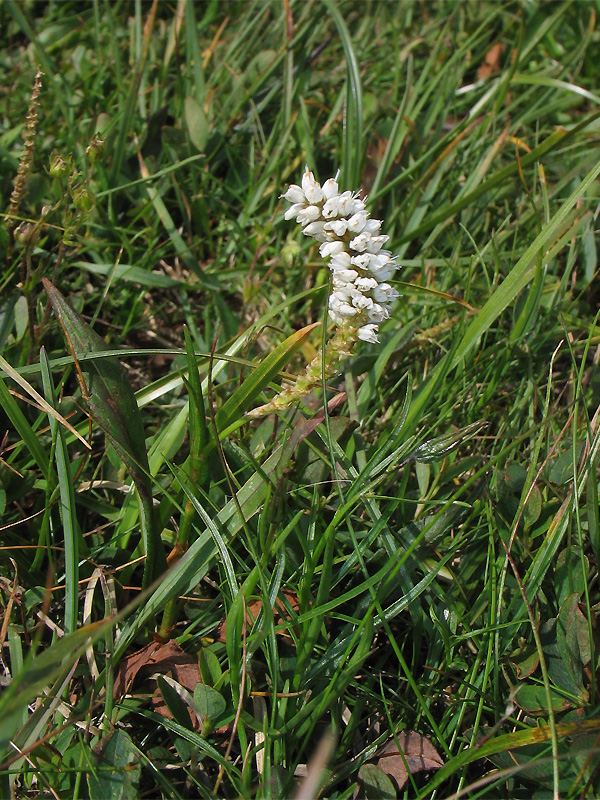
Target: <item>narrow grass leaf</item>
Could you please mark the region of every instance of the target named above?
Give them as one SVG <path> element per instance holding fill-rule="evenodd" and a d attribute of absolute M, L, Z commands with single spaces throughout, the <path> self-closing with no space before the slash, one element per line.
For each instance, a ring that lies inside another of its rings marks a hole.
<path fill-rule="evenodd" d="M 212 532 L 206 529 L 189 548 L 182 558 L 168 571 L 147 600 L 136 618 L 123 628 L 115 647 L 115 661 L 119 658 L 148 619 L 160 612 L 171 598 L 178 594 L 184 594 L 200 582 L 214 562 L 218 549 Z M 223 541 L 228 541 L 239 532 L 244 522 L 250 519 L 259 511 L 269 491 L 270 485 L 277 482 L 288 465 L 293 453 L 287 448 L 277 448 L 261 467 L 261 472 L 253 475 L 237 493 L 237 502 L 233 499 L 228 502 L 217 515 L 215 523 L 221 530 L 226 531 Z M 240 519 L 239 510 L 241 508 L 244 520 Z"/>
<path fill-rule="evenodd" d="M 363 141 L 362 130 L 363 109 L 360 71 L 351 35 L 338 5 L 330 0 L 323 0 L 338 30 L 346 61 L 347 73 L 346 108 L 342 157 L 344 169 L 343 179 L 348 187 L 356 187 L 360 186 Z"/>
<path fill-rule="evenodd" d="M 85 651 L 88 646 L 102 636 L 109 627 L 115 624 L 115 620 L 107 619 L 78 629 L 59 639 L 52 645 L 44 650 L 37 656 L 30 656 L 26 659 L 22 670 L 14 676 L 9 686 L 5 688 L 0 699 L 0 717 L 3 721 L 0 731 L 0 758 L 7 753 L 9 743 L 18 727 L 23 709 L 60 675 L 66 673 L 75 662 Z"/>
<path fill-rule="evenodd" d="M 40 444 L 39 439 L 13 397 L 0 375 L 0 404 L 4 411 L 25 445 L 44 477 L 49 481 L 51 472 L 48 455 Z"/>
<path fill-rule="evenodd" d="M 60 514 L 65 552 L 65 604 L 64 629 L 67 634 L 73 632 L 77 627 L 79 604 L 79 544 L 81 536 L 77 519 L 73 476 L 69 454 L 63 429 L 52 415 L 49 415 L 50 429 L 55 440 L 55 456 L 60 496 Z M 49 402 L 54 406 L 57 402 L 48 359 L 44 348 L 40 352 L 40 359 L 44 389 Z"/>
<path fill-rule="evenodd" d="M 450 218 L 471 204 L 481 196 L 495 187 L 503 185 L 510 177 L 518 172 L 518 164 L 515 162 L 501 169 L 486 181 L 482 183 L 474 190 L 453 203 L 446 205 L 443 209 L 428 216 L 425 222 L 401 235 L 399 239 L 399 244 L 413 240 Z M 523 168 L 540 160 L 543 155 L 557 148 L 559 144 L 566 145 L 583 128 L 590 124 L 600 116 L 600 112 L 596 112 L 569 130 L 559 129 L 553 132 L 541 143 L 521 158 L 521 164 Z"/>
<path fill-rule="evenodd" d="M 13 380 L 50 416 L 51 416 L 67 429 L 89 450 L 91 447 L 87 441 L 76 431 L 74 427 L 47 402 L 1 355 L 0 358 L 0 369 Z"/>

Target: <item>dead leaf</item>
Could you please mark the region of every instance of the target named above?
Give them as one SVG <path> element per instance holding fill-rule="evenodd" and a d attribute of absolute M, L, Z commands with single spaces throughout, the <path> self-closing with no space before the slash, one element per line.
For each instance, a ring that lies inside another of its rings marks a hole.
<path fill-rule="evenodd" d="M 169 675 L 192 693 L 197 683 L 201 682 L 200 673 L 197 658 L 183 650 L 173 639 L 164 644 L 153 642 L 121 660 L 114 682 L 114 695 L 116 699 L 130 691 L 133 684 L 140 672 L 150 675 L 157 673 Z"/>
<path fill-rule="evenodd" d="M 246 610 L 246 621 L 247 625 L 252 625 L 257 618 L 262 608 L 262 599 L 258 599 L 248 604 Z M 289 619 L 284 606 L 278 597 L 274 611 L 274 619 L 276 626 L 289 621 Z M 287 590 L 282 590 L 282 594 L 284 595 L 292 609 L 297 613 L 299 609 L 297 596 L 294 592 Z M 226 642 L 226 619 L 224 619 L 218 629 L 216 639 L 221 642 Z M 291 640 L 291 636 L 284 631 L 279 631 L 277 635 L 287 640 Z"/>
<path fill-rule="evenodd" d="M 175 641 L 171 640 L 164 644 L 153 642 L 121 660 L 114 682 L 114 697 L 117 699 L 130 692 L 134 684 L 144 677 L 147 681 L 154 674 L 168 675 L 193 694 L 196 685 L 202 681 L 197 658 L 185 652 Z M 173 718 L 155 682 L 151 680 L 153 710 L 169 719 Z M 200 730 L 200 724 L 196 714 L 190 708 L 190 719 L 195 729 Z"/>
<path fill-rule="evenodd" d="M 500 71 L 500 58 L 505 49 L 505 44 L 497 43 L 490 48 L 478 70 L 477 75 L 478 80 L 484 79 L 488 77 L 492 74 Z"/>
<path fill-rule="evenodd" d="M 408 781 L 408 775 L 427 770 L 436 770 L 443 766 L 443 762 L 440 756 L 427 737 L 414 731 L 403 731 L 387 744 L 376 754 L 376 766 L 391 777 L 396 783 L 400 791 Z"/>

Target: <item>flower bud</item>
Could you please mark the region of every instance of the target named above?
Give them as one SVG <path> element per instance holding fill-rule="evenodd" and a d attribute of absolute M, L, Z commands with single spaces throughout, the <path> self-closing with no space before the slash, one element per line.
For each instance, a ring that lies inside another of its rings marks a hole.
<path fill-rule="evenodd" d="M 299 257 L 301 252 L 300 245 L 294 240 L 289 237 L 281 251 L 281 259 L 285 267 L 292 267 Z"/>
<path fill-rule="evenodd" d="M 95 163 L 103 154 L 105 148 L 106 140 L 97 132 L 90 141 L 86 149 L 85 154 L 91 163 Z"/>
<path fill-rule="evenodd" d="M 39 238 L 39 230 L 36 231 L 36 226 L 30 223 L 22 222 L 15 228 L 13 233 L 15 241 L 22 246 L 29 246 L 35 243 Z"/>
<path fill-rule="evenodd" d="M 72 194 L 73 204 L 77 211 L 84 213 L 88 213 L 95 206 L 95 197 L 88 187 L 83 184 L 73 187 Z"/>
<path fill-rule="evenodd" d="M 52 177 L 59 178 L 67 177 L 73 171 L 73 163 L 72 158 L 70 155 L 65 158 L 61 154 L 56 154 L 52 157 L 49 169 L 49 173 Z"/>

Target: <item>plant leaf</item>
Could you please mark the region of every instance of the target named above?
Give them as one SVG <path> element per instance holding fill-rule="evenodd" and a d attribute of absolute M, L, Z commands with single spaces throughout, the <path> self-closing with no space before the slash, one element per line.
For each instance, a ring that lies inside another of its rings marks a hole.
<path fill-rule="evenodd" d="M 377 766 L 387 774 L 393 778 L 400 791 L 407 781 L 409 775 L 425 770 L 436 770 L 443 766 L 443 762 L 440 756 L 428 738 L 414 731 L 402 731 L 378 753 Z"/>
<path fill-rule="evenodd" d="M 225 700 L 221 694 L 215 689 L 202 683 L 198 683 L 194 690 L 194 704 L 196 712 L 202 721 L 214 722 L 225 712 L 227 705 Z"/>
<path fill-rule="evenodd" d="M 136 486 L 140 502 L 140 521 L 146 554 L 143 585 L 144 589 L 156 577 L 166 570 L 166 560 L 159 533 L 155 529 L 152 507 L 152 492 L 144 431 L 138 406 L 126 372 L 116 358 L 102 358 L 85 362 L 86 379 L 78 362 L 79 357 L 107 351 L 109 347 L 68 303 L 62 295 L 47 279 L 43 279 L 44 286 L 54 310 L 58 317 L 75 362 L 82 392 L 87 402 L 92 418 L 104 432 L 128 469 Z"/>
<path fill-rule="evenodd" d="M 101 741 L 101 749 L 94 748 L 96 770 L 88 774 L 88 783 L 90 800 L 135 800 L 138 796 L 138 785 L 141 773 L 140 754 L 127 732 L 121 729 L 117 729 L 107 737 Z"/>

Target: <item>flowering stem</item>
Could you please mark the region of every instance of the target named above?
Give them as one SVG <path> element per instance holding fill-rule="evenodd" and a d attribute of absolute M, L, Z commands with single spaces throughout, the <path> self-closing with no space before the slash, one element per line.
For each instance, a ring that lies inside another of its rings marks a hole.
<path fill-rule="evenodd" d="M 322 383 L 323 376 L 326 380 L 334 374 L 337 364 L 343 357 L 351 354 L 356 337 L 356 332 L 351 326 L 347 325 L 338 328 L 334 336 L 326 344 L 324 351 L 320 350 L 315 357 L 308 365 L 304 373 L 297 377 L 295 381 L 287 386 L 268 403 L 249 412 L 247 416 L 257 418 L 276 411 L 284 410 L 296 401 L 301 399 Z"/>

